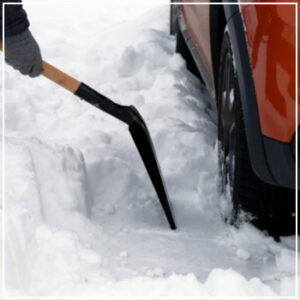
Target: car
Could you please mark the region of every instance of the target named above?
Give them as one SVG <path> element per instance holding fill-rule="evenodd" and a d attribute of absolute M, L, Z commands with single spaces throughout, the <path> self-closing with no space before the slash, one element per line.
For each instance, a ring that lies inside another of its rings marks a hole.
<path fill-rule="evenodd" d="M 277 238 L 282 235 L 295 234 L 296 212 L 296 170 L 296 128 L 300 125 L 296 121 L 296 102 L 300 93 L 296 94 L 296 56 L 300 51 L 296 47 L 296 5 L 290 4 L 281 5 L 273 4 L 264 4 L 260 1 L 234 2 L 193 4 L 192 1 L 180 0 L 181 4 L 171 4 L 170 15 L 170 33 L 176 36 L 176 50 L 186 59 L 188 69 L 202 80 L 207 88 L 212 100 L 216 104 L 218 115 L 218 137 L 219 187 L 221 193 L 227 195 L 232 202 L 233 210 L 230 221 L 236 225 L 246 216 L 256 226 Z"/>

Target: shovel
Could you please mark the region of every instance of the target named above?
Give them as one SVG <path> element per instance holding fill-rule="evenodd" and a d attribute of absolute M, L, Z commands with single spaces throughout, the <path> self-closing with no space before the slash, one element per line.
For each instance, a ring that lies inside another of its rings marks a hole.
<path fill-rule="evenodd" d="M 129 126 L 129 131 L 143 161 L 161 204 L 171 229 L 175 230 L 176 228 L 175 222 L 172 213 L 163 179 L 150 134 L 148 130 L 145 122 L 142 117 L 134 106 L 123 106 L 115 103 L 108 98 L 94 90 L 85 84 L 73 78 L 51 65 L 44 61 L 43 62 L 43 70 L 42 75 L 64 88 L 68 90 L 80 98 L 91 104 L 97 108 L 109 114 L 123 122 Z M 0 43 L 0 49 L 2 52 L 2 42 Z"/>

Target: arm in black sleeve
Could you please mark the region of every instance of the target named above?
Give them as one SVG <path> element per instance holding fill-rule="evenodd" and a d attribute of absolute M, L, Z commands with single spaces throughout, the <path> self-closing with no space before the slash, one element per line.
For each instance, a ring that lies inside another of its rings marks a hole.
<path fill-rule="evenodd" d="M 22 6 L 23 5 L 5 5 L 5 37 L 16 35 L 22 32 L 28 28 L 29 27 L 29 23 L 26 12 L 25 11 Z M 5 3 L 16 2 L 20 2 L 21 4 L 21 0 L 0 0 L 1 6 L 1 21 L 0 25 L 1 33 L 1 40 L 2 38 L 2 4 Z"/>

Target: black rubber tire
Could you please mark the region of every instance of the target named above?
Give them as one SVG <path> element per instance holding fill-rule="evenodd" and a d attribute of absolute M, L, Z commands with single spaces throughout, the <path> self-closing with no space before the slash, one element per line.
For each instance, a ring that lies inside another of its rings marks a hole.
<path fill-rule="evenodd" d="M 253 173 L 249 157 L 241 103 L 238 83 L 235 72 L 233 77 L 234 95 L 234 110 L 230 119 L 234 119 L 234 137 L 229 139 L 234 139 L 232 147 L 226 147 L 224 141 L 228 141 L 223 137 L 227 134 L 225 131 L 224 120 L 224 112 L 222 116 L 222 111 L 224 99 L 224 77 L 226 57 L 233 57 L 230 40 L 228 33 L 225 32 L 220 53 L 220 61 L 218 79 L 218 131 L 219 149 L 220 191 L 224 193 L 227 185 L 229 187 L 231 200 L 233 204 L 233 212 L 231 220 L 234 224 L 239 224 L 244 211 L 250 217 L 251 222 L 257 227 L 262 230 L 267 230 L 269 234 L 277 238 L 284 235 L 295 235 L 295 191 L 290 189 L 283 188 L 267 184 L 262 181 Z M 225 155 L 226 149 L 233 149 L 234 153 L 232 162 Z M 229 170 L 233 169 L 233 175 L 230 181 Z M 231 65 L 234 71 L 232 60 Z M 227 166 L 230 162 L 232 166 Z"/>

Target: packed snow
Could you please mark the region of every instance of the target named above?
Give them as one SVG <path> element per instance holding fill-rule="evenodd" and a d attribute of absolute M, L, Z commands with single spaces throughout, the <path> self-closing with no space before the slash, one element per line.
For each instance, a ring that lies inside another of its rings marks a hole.
<path fill-rule="evenodd" d="M 128 131 L 127 126 L 84 102 L 42 77 L 35 79 L 26 78 L 9 67 L 5 67 L 5 277 L 4 291 L 6 296 L 13 296 L 139 297 L 172 296 L 176 297 L 245 296 L 295 296 L 296 289 L 295 266 L 295 237 L 286 237 L 279 243 L 246 222 L 237 228 L 225 224 L 224 220 L 231 208 L 227 200 L 219 196 L 217 189 L 216 113 L 214 105 L 201 82 L 188 71 L 182 57 L 175 53 L 175 38 L 168 34 L 169 6 L 143 4 L 93 5 L 67 4 L 31 5 L 25 0 L 25 7 L 30 18 L 32 32 L 40 44 L 44 59 L 123 105 L 134 104 L 144 117 L 151 133 L 168 191 L 178 227 L 177 231 L 170 230 L 154 190 Z"/>

